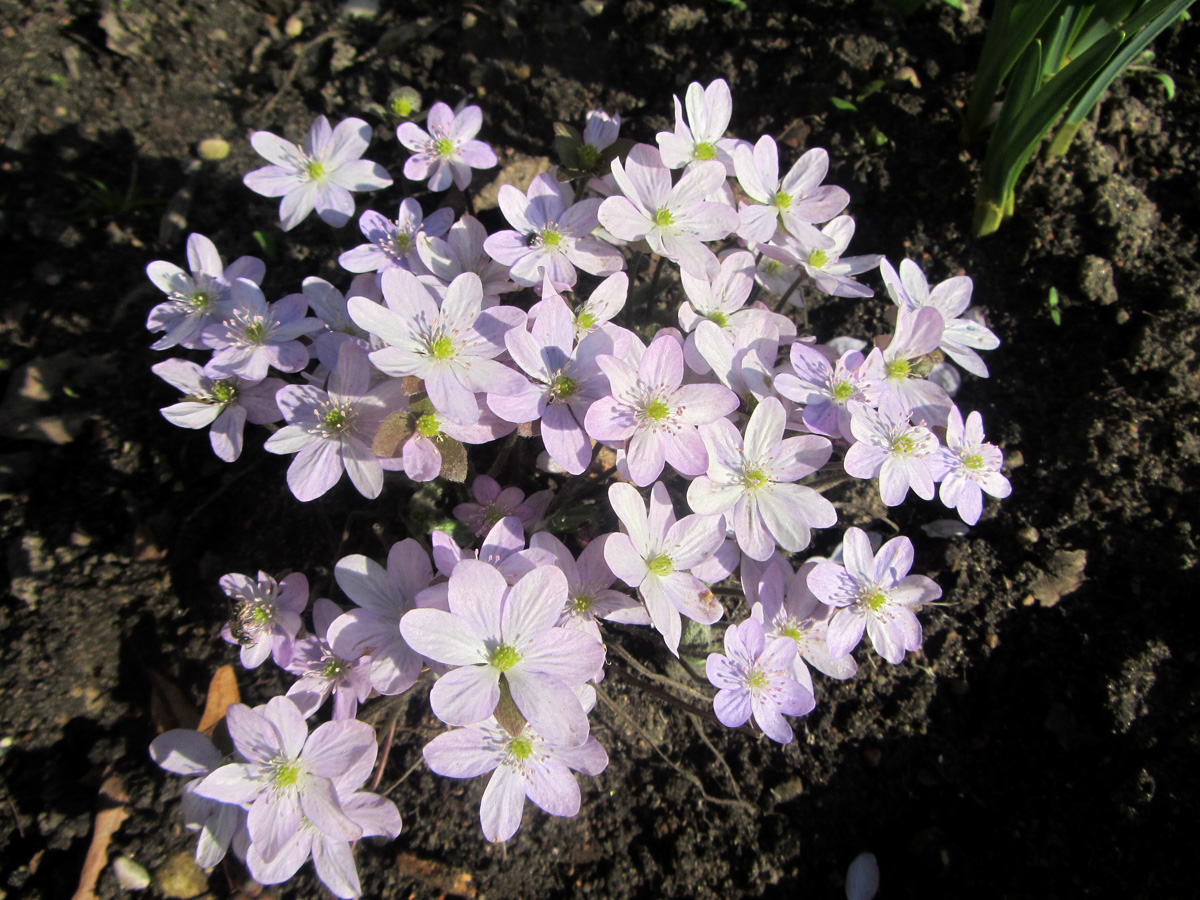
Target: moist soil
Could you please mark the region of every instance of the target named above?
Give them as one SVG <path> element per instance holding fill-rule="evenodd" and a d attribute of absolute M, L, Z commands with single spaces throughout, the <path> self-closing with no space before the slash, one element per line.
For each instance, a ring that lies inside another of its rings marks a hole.
<path fill-rule="evenodd" d="M 269 297 L 292 292 L 313 273 L 345 285 L 333 261 L 358 238 L 312 219 L 283 236 L 272 203 L 245 190 L 239 176 L 259 164 L 245 138 L 259 128 L 299 139 L 315 115 L 361 115 L 377 125 L 370 154 L 399 180 L 390 190 L 357 199 L 389 214 L 409 194 L 432 210 L 441 201 L 398 179 L 404 156 L 386 123 L 365 109 L 407 84 L 426 99 L 478 102 L 506 172 L 550 154 L 553 125 L 601 107 L 624 117 L 623 135 L 645 142 L 672 124 L 671 94 L 722 76 L 732 85 L 734 134 L 780 136 L 788 160 L 809 146 L 829 149 L 832 182 L 850 190 L 858 229 L 852 250 L 918 260 L 934 283 L 962 272 L 974 278 L 974 302 L 1003 341 L 986 381 L 968 376 L 956 402 L 982 412 L 990 438 L 1003 448 L 1014 491 L 962 539 L 937 540 L 919 527 L 947 513 L 917 500 L 887 512 L 867 489 L 838 496 L 843 522 L 912 536 L 920 570 L 944 586 L 944 604 L 924 610 L 925 647 L 896 668 L 859 649 L 860 675 L 846 684 L 817 677 L 818 706 L 785 748 L 669 707 L 614 671 L 592 723 L 612 762 L 598 779 L 581 778 L 584 805 L 576 819 L 554 819 L 527 805 L 523 827 L 505 847 L 485 843 L 476 820 L 483 783 L 442 780 L 420 765 L 420 746 L 439 730 L 421 694 L 374 716 L 398 725 L 382 782 L 405 819 L 399 840 L 357 848 L 365 897 L 841 897 L 846 866 L 863 850 L 877 854 L 885 897 L 1184 897 L 1194 886 L 1194 840 L 1185 836 L 1197 802 L 1196 540 L 1198 459 L 1197 288 L 1200 26 L 1188 22 L 1157 41 L 1155 65 L 1175 76 L 1175 98 L 1144 73 L 1117 82 L 1060 163 L 1035 162 L 1021 182 L 1015 218 L 984 240 L 969 231 L 983 148 L 960 146 L 959 129 L 985 21 L 933 2 L 905 20 L 881 2 L 722 2 L 388 3 L 373 17 L 343 18 L 333 2 L 0 2 L 0 250 L 5 280 L 0 353 L 7 388 L 0 443 L 0 531 L 5 544 L 0 726 L 0 897 L 50 900 L 76 891 L 105 782 L 120 778 L 127 817 L 108 846 L 154 874 L 145 896 L 255 896 L 232 863 L 179 887 L 162 869 L 193 850 L 179 817 L 180 781 L 149 763 L 149 740 L 202 703 L 213 671 L 236 658 L 217 633 L 229 610 L 216 581 L 225 572 L 304 570 L 318 595 L 332 593 L 331 564 L 353 551 L 383 557 L 423 499 L 401 478 L 370 503 L 344 483 L 319 502 L 301 505 L 285 489 L 286 459 L 262 453 L 260 428 L 235 465 L 216 460 L 203 434 L 171 428 L 157 411 L 177 398 L 153 374 L 145 314 L 162 297 L 143 277 L 149 260 L 182 261 L 187 232 L 209 235 L 226 257 L 265 256 Z M 877 333 L 888 301 L 810 300 L 810 323 L 818 335 Z M 534 490 L 552 481 L 532 473 L 536 441 L 519 441 L 499 477 Z M 673 675 L 646 632 L 616 627 L 609 637 L 653 669 Z M 237 674 L 246 701 L 260 703 L 287 684 L 271 668 Z M 265 895 L 292 899 L 327 895 L 310 870 Z M 196 146 L 211 137 L 231 143 L 224 161 L 198 163 Z M 123 893 L 110 867 L 94 886 L 102 899 Z M 501 226 L 498 211 L 480 209 L 489 230 Z"/>

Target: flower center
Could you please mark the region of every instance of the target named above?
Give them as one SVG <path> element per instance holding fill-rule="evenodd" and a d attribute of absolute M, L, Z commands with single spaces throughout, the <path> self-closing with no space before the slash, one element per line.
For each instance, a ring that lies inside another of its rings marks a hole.
<path fill-rule="evenodd" d="M 450 157 L 454 152 L 454 144 L 449 138 L 443 137 L 438 139 L 434 143 L 434 150 L 437 155 L 443 157 Z"/>
<path fill-rule="evenodd" d="M 448 337 L 443 335 L 430 342 L 429 347 L 429 355 L 438 360 L 445 360 L 451 358 L 454 354 L 454 348 L 452 340 Z"/>
<path fill-rule="evenodd" d="M 416 430 L 422 436 L 428 439 L 432 439 L 440 434 L 440 430 L 439 423 L 436 415 L 432 413 L 428 413 L 421 416 L 416 423 Z"/>
<path fill-rule="evenodd" d="M 776 194 L 773 201 L 773 205 L 780 210 L 785 210 L 790 207 L 792 199 L 788 193 L 780 191 Z"/>
<path fill-rule="evenodd" d="M 832 388 L 831 392 L 834 400 L 842 405 L 851 398 L 855 391 L 853 384 L 848 381 L 843 380 L 835 383 Z"/>
<path fill-rule="evenodd" d="M 696 145 L 694 155 L 697 160 L 708 161 L 716 158 L 716 148 L 711 142 L 703 142 Z"/>
<path fill-rule="evenodd" d="M 654 222 L 656 226 L 661 227 L 669 226 L 674 223 L 674 218 L 670 210 L 664 207 L 657 210 L 654 215 Z"/>
<path fill-rule="evenodd" d="M 809 255 L 807 261 L 809 265 L 815 268 L 820 268 L 824 266 L 829 262 L 829 258 L 827 254 L 824 250 L 818 249 L 812 251 Z"/>
<path fill-rule="evenodd" d="M 708 314 L 708 317 L 710 321 L 722 328 L 728 327 L 729 321 L 728 317 L 722 311 L 714 311 Z"/>
<path fill-rule="evenodd" d="M 674 572 L 673 562 L 669 556 L 660 553 L 646 562 L 647 567 L 652 574 L 662 577 L 668 576 Z"/>
<path fill-rule="evenodd" d="M 578 384 L 576 380 L 567 375 L 558 375 L 552 382 L 550 386 L 550 392 L 552 399 L 559 400 L 566 400 L 575 395 L 578 390 Z"/>
<path fill-rule="evenodd" d="M 887 363 L 886 368 L 888 378 L 896 378 L 900 379 L 910 377 L 911 373 L 911 367 L 909 361 L 905 359 L 896 359 Z"/>
<path fill-rule="evenodd" d="M 647 403 L 644 409 L 644 414 L 647 419 L 656 422 L 660 422 L 667 418 L 670 413 L 670 409 L 666 402 L 660 399 L 656 398 Z"/>
<path fill-rule="evenodd" d="M 307 160 L 304 165 L 304 171 L 309 181 L 317 181 L 323 178 L 326 171 L 324 165 L 316 160 Z"/>
<path fill-rule="evenodd" d="M 577 156 L 580 169 L 585 170 L 592 169 L 599 161 L 601 157 L 601 152 L 593 144 L 584 144 L 577 149 Z"/>
<path fill-rule="evenodd" d="M 216 402 L 222 405 L 227 405 L 233 402 L 236 396 L 236 389 L 235 382 L 231 380 L 220 380 L 212 384 L 211 392 L 213 397 Z"/>
<path fill-rule="evenodd" d="M 512 646 L 505 644 L 501 644 L 492 651 L 489 661 L 491 665 L 503 672 L 507 671 L 517 664 L 521 660 L 521 656 Z"/>

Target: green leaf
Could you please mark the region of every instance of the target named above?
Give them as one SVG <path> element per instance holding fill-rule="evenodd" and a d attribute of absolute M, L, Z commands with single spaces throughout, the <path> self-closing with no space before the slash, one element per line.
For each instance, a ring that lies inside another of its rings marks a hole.
<path fill-rule="evenodd" d="M 853 112 L 857 112 L 857 106 L 853 103 L 844 99 L 836 97 L 830 97 L 830 102 L 836 109 Z"/>

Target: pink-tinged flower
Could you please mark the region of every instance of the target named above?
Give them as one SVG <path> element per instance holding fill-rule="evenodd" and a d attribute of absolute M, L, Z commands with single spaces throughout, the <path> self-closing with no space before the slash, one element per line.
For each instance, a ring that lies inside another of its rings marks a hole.
<path fill-rule="evenodd" d="M 183 393 L 187 399 L 159 410 L 168 421 L 180 427 L 198 429 L 211 425 L 210 441 L 216 456 L 227 462 L 234 462 L 242 452 L 244 424 L 249 421 L 256 425 L 277 422 L 282 416 L 276 404 L 276 392 L 286 384 L 281 379 L 269 378 L 255 384 L 234 376 L 217 380 L 208 378 L 198 364 L 180 359 L 168 359 L 150 367 L 153 372 Z"/>
<path fill-rule="evenodd" d="M 831 658 L 826 642 L 827 628 L 834 609 L 820 602 L 807 586 L 807 576 L 818 563 L 806 561 L 793 575 L 786 561 L 776 557 L 765 569 L 758 584 L 757 601 L 752 608 L 752 615 L 761 621 L 767 639 L 788 638 L 796 643 L 796 655 L 791 668 L 792 678 L 813 693 L 813 681 L 806 662 L 831 678 L 843 680 L 853 677 L 857 670 L 857 665 L 851 656 Z"/>
<path fill-rule="evenodd" d="M 833 242 L 831 247 L 824 242 L 819 245 L 805 237 L 777 236 L 775 242 L 758 247 L 765 256 L 774 258 L 790 266 L 799 266 L 809 277 L 818 290 L 831 296 L 848 297 L 870 297 L 874 291 L 850 277 L 874 269 L 880 265 L 883 256 L 879 254 L 842 258 L 855 229 L 854 220 L 848 216 L 838 216 L 821 229 L 819 233 Z M 790 302 L 802 307 L 803 302 L 798 291 Z"/>
<path fill-rule="evenodd" d="M 758 561 L 768 560 L 779 544 L 787 553 L 807 548 L 812 528 L 827 528 L 836 523 L 837 515 L 831 503 L 813 489 L 792 483 L 820 469 L 830 459 L 832 444 L 824 437 L 805 435 L 783 439 L 786 415 L 781 401 L 768 396 L 755 408 L 746 427 L 745 439 L 727 418 L 700 427 L 709 455 L 708 473 L 693 480 L 687 491 L 688 503 L 696 513 L 713 516 L 727 513 L 742 551 Z"/>
<path fill-rule="evenodd" d="M 289 295 L 269 305 L 258 285 L 247 279 L 239 279 L 232 285 L 230 310 L 224 321 L 207 326 L 202 333 L 204 344 L 216 351 L 205 367 L 205 374 L 211 378 L 218 379 L 236 375 L 252 382 L 263 381 L 272 366 L 282 372 L 298 372 L 309 363 L 309 349 L 297 339 L 320 330 L 325 326 L 320 320 L 306 316 L 307 301 L 303 294 Z"/>
<path fill-rule="evenodd" d="M 207 736 L 197 731 L 185 729 L 172 729 L 158 736 L 151 743 L 149 751 L 154 762 L 164 770 L 193 779 L 184 785 L 181 798 L 181 805 L 186 829 L 200 833 L 195 856 L 198 865 L 204 868 L 214 867 L 224 858 L 236 832 L 245 827 L 245 813 L 240 806 L 209 799 L 195 794 L 195 788 L 208 775 L 226 763 L 226 759 Z"/>
<path fill-rule="evenodd" d="M 429 585 L 433 577 L 429 556 L 413 538 L 395 543 L 389 552 L 386 569 L 363 555 L 352 555 L 338 560 L 334 573 L 338 586 L 358 607 L 339 616 L 329 627 L 329 642 L 333 651 L 344 659 L 370 658 L 369 680 L 371 685 L 382 695 L 399 695 L 416 683 L 424 663 L 423 658 L 406 643 L 399 629 L 399 621 L 408 610 L 415 608 L 417 595 Z"/>
<path fill-rule="evenodd" d="M 480 474 L 472 484 L 472 492 L 477 502 L 458 504 L 453 509 L 453 516 L 467 525 L 476 536 L 483 536 L 502 519 L 514 515 L 525 525 L 532 520 L 534 513 L 530 507 L 524 504 L 525 492 L 516 487 L 503 488 L 496 480 L 485 474 Z"/>
<path fill-rule="evenodd" d="M 280 207 L 281 226 L 285 232 L 295 227 L 315 209 L 322 220 L 335 227 L 344 226 L 354 212 L 355 204 L 350 192 L 374 190 L 390 186 L 393 181 L 382 166 L 361 158 L 370 143 L 371 128 L 365 121 L 355 118 L 344 119 L 333 130 L 323 114 L 315 120 L 301 147 L 268 132 L 260 131 L 252 133 L 250 140 L 255 151 L 273 164 L 248 173 L 243 179 L 244 185 L 264 197 L 283 197 Z"/>
<path fill-rule="evenodd" d="M 592 446 L 582 423 L 591 407 L 607 390 L 607 382 L 596 361 L 599 356 L 623 352 L 624 348 L 606 328 L 589 333 L 575 346 L 577 330 L 570 311 L 561 297 L 555 295 L 538 303 L 538 313 L 531 332 L 514 328 L 505 335 L 506 345 L 514 361 L 531 379 L 522 392 L 507 396 L 488 394 L 488 405 L 498 416 L 517 423 L 538 421 L 546 450 L 558 465 L 571 474 L 581 474 L 591 462 Z"/>
<path fill-rule="evenodd" d="M 801 156 L 780 183 L 778 175 L 778 149 L 773 138 L 765 134 L 752 149 L 744 144 L 735 151 L 734 158 L 737 177 L 745 192 L 758 203 L 741 205 L 738 232 L 745 240 L 758 243 L 771 240 L 780 223 L 793 236 L 804 240 L 815 248 L 832 249 L 833 238 L 820 232 L 814 225 L 836 217 L 849 203 L 849 194 L 840 187 L 821 184 L 829 169 L 829 154 L 822 148 L 811 149 Z"/>
<path fill-rule="evenodd" d="M 609 502 L 626 532 L 611 535 L 605 545 L 604 556 L 612 572 L 629 586 L 639 591 L 654 626 L 663 636 L 669 650 L 676 656 L 682 631 L 681 614 L 702 624 L 712 624 L 721 618 L 723 609 L 708 586 L 688 570 L 695 568 L 714 554 L 725 540 L 724 518 L 717 516 L 689 515 L 677 521 L 665 486 L 657 481 L 651 491 L 649 514 L 639 492 L 629 484 L 619 482 L 609 487 Z"/>
<path fill-rule="evenodd" d="M 830 436 L 837 435 L 853 443 L 854 437 L 850 429 L 852 403 L 866 403 L 868 383 L 863 365 L 865 360 L 861 352 L 850 350 L 845 352 L 832 364 L 820 349 L 796 340 L 791 346 L 790 359 L 793 372 L 780 372 L 775 379 L 775 389 L 783 396 L 803 405 L 802 421 L 813 432 Z"/>
<path fill-rule="evenodd" d="M 274 454 L 298 454 L 288 469 L 288 485 L 297 499 L 307 502 L 323 495 L 339 481 L 344 469 L 357 490 L 368 498 L 378 497 L 382 489 L 383 469 L 371 445 L 381 423 L 392 412 L 408 408 L 400 380 L 388 380 L 372 388 L 370 366 L 365 353 L 355 342 L 346 342 L 340 348 L 337 368 L 329 378 L 327 392 L 310 385 L 288 385 L 277 393 L 277 402 L 288 424 L 268 439 L 263 448 Z"/>
<path fill-rule="evenodd" d="M 420 205 L 414 198 L 405 198 L 400 204 L 397 219 L 393 221 L 372 210 L 365 211 L 359 219 L 360 230 L 369 241 L 341 254 L 337 262 L 345 269 L 356 273 L 375 272 L 391 266 L 397 266 L 414 271 L 421 270 L 417 249 L 419 241 L 423 238 L 444 236 L 454 221 L 454 211 L 448 208 L 439 209 L 427 217 L 423 217 Z"/>
<path fill-rule="evenodd" d="M 381 277 L 386 307 L 355 296 L 348 301 L 349 314 L 359 326 L 380 337 L 389 346 L 371 353 L 371 362 L 381 371 L 394 376 L 412 376 L 423 380 L 429 397 L 441 417 L 466 426 L 478 422 L 480 413 L 476 392 L 518 393 L 527 382 L 520 374 L 493 359 L 504 349 L 504 332 L 524 321 L 524 313 L 513 307 L 497 307 L 482 311 L 482 283 L 477 275 L 465 272 L 454 279 L 440 308 L 413 274 L 398 268 L 388 268 Z"/>
<path fill-rule="evenodd" d="M 940 283 L 931 290 L 924 274 L 918 265 L 910 259 L 901 261 L 899 275 L 885 259 L 879 266 L 890 296 L 899 307 L 915 310 L 924 307 L 932 307 L 942 315 L 945 325 L 938 348 L 968 371 L 981 377 L 988 377 L 987 367 L 975 349 L 991 350 L 999 346 L 999 338 L 984 325 L 963 316 L 970 304 L 973 284 L 968 276 L 956 276 Z"/>
<path fill-rule="evenodd" d="M 610 197 L 601 204 L 598 215 L 601 223 L 608 232 L 623 241 L 646 240 L 653 251 L 678 263 L 682 269 L 697 278 L 716 278 L 720 270 L 719 260 L 702 242 L 722 239 L 737 227 L 737 212 L 724 204 L 705 200 L 723 185 L 727 173 L 718 162 L 703 162 L 688 170 L 673 187 L 670 171 L 663 163 L 658 151 L 649 145 L 639 144 L 633 147 L 623 167 L 619 159 L 613 159 L 612 170 L 623 195 Z"/>
<path fill-rule="evenodd" d="M 502 574 L 489 564 L 469 559 L 458 562 L 449 578 L 448 609 L 414 609 L 403 617 L 400 628 L 407 643 L 427 658 L 456 668 L 439 678 L 431 690 L 430 701 L 436 715 L 450 725 L 473 725 L 490 717 L 501 697 L 500 680 L 503 676 L 516 708 L 537 731 L 555 743 L 578 747 L 588 739 L 588 719 L 572 688 L 588 681 L 604 659 L 604 646 L 589 635 L 556 626 L 567 596 L 566 577 L 553 565 L 533 569 L 509 589 Z"/>
<path fill-rule="evenodd" d="M 150 347 L 154 350 L 164 350 L 177 345 L 192 349 L 203 348 L 201 333 L 205 327 L 225 319 L 229 315 L 232 284 L 239 278 L 245 278 L 258 285 L 266 272 L 262 260 L 248 256 L 242 256 L 225 268 L 213 243 L 205 236 L 193 233 L 187 239 L 187 255 L 190 274 L 168 261 L 153 261 L 146 267 L 147 276 L 156 287 L 168 296 L 168 300 L 153 307 L 147 321 L 147 330 L 166 333 Z"/>
<path fill-rule="evenodd" d="M 719 689 L 713 703 L 717 718 L 728 727 L 737 728 L 753 717 L 755 722 L 769 738 L 782 744 L 789 743 L 795 735 L 783 716 L 804 716 L 816 706 L 813 694 L 792 677 L 791 668 L 796 651 L 796 644 L 789 638 L 774 638 L 768 643 L 765 639 L 762 625 L 756 618 L 750 618 L 738 625 L 729 625 L 724 636 L 725 654 L 710 653 L 706 662 L 706 674 L 710 682 Z"/>
<path fill-rule="evenodd" d="M 234 604 L 233 620 L 222 628 L 221 635 L 226 642 L 239 645 L 241 664 L 248 669 L 257 668 L 271 655 L 279 667 L 285 667 L 291 660 L 295 638 L 302 625 L 300 614 L 307 607 L 309 586 L 303 573 L 291 573 L 279 582 L 260 570 L 255 581 L 238 573 L 227 574 L 220 579 L 221 588 Z"/>
<path fill-rule="evenodd" d="M 576 560 L 561 541 L 548 532 L 538 532 L 530 537 L 531 547 L 547 550 L 554 554 L 555 563 L 566 575 L 568 583 L 568 597 L 558 624 L 564 627 L 585 632 L 602 641 L 597 619 L 626 624 L 650 625 L 651 621 L 644 606 L 626 594 L 610 589 L 616 578 L 605 560 L 604 548 L 611 535 L 603 535 L 589 542 Z M 600 681 L 603 673 L 601 668 L 595 681 Z"/>
<path fill-rule="evenodd" d="M 195 790 L 198 795 L 248 808 L 247 825 L 251 841 L 260 862 L 286 864 L 295 872 L 311 852 L 311 841 L 298 846 L 297 836 L 307 825 L 334 841 L 350 842 L 364 837 L 364 828 L 347 816 L 340 799 L 361 785 L 372 769 L 378 749 L 372 727 L 356 720 L 332 721 L 319 726 L 309 735 L 306 721 L 295 704 L 285 697 L 276 697 L 256 710 L 239 703 L 230 705 L 225 718 L 236 750 L 247 762 L 224 765 L 207 776 Z"/>
<path fill-rule="evenodd" d="M 854 478 L 872 479 L 878 476 L 881 497 L 886 506 L 896 506 L 903 502 L 910 488 L 925 500 L 934 499 L 934 467 L 938 445 L 936 437 L 924 426 L 911 424 L 907 411 L 892 394 L 881 395 L 878 411 L 863 404 L 855 404 L 852 411 L 851 430 L 857 442 L 850 447 L 844 459 L 844 470 Z"/>
<path fill-rule="evenodd" d="M 519 828 L 526 798 L 551 815 L 571 817 L 577 814 L 580 804 L 580 790 L 571 769 L 596 777 L 607 767 L 608 757 L 602 746 L 591 736 L 580 746 L 564 746 L 547 741 L 527 723 L 516 736 L 504 730 L 493 717 L 472 727 L 456 729 L 440 735 L 424 747 L 423 754 L 427 764 L 437 774 L 453 778 L 471 778 L 493 772 L 481 800 L 480 817 L 483 833 L 490 842 L 508 841 Z"/>
<path fill-rule="evenodd" d="M 914 560 L 911 540 L 902 536 L 888 541 L 874 555 L 868 536 L 860 529 L 852 527 L 847 530 L 843 545 L 844 566 L 830 562 L 819 562 L 807 577 L 808 587 L 820 602 L 836 608 L 827 630 L 826 641 L 831 659 L 846 657 L 858 645 L 865 629 L 877 653 L 892 664 L 901 664 L 906 652 L 919 649 L 922 638 L 921 626 L 912 608 L 939 599 L 943 592 L 929 577 L 908 574 Z"/>
<path fill-rule="evenodd" d="M 292 659 L 286 668 L 290 673 L 300 676 L 285 695 L 294 702 L 306 718 L 314 714 L 332 694 L 334 698 L 332 718 L 336 720 L 355 719 L 358 705 L 369 697 L 372 687 L 370 680 L 370 660 L 357 656 L 345 658 L 339 656 L 332 650 L 328 638 L 329 627 L 343 613 L 336 604 L 325 598 L 317 598 L 313 605 L 314 632 L 295 642 Z"/>
<path fill-rule="evenodd" d="M 544 273 L 559 289 L 572 287 L 577 280 L 576 267 L 594 275 L 607 276 L 624 268 L 624 259 L 617 249 L 590 235 L 598 226 L 597 212 L 602 201 L 596 197 L 573 203 L 570 186 L 561 184 L 550 174 L 540 174 L 534 178 L 526 194 L 511 185 L 501 185 L 497 202 L 513 230 L 495 232 L 484 241 L 484 248 L 491 257 L 510 268 L 510 275 L 518 284 L 534 287 L 540 284 Z"/>
<path fill-rule="evenodd" d="M 708 456 L 696 426 L 712 422 L 733 412 L 740 405 L 737 395 L 726 386 L 714 384 L 683 385 L 684 365 L 683 350 L 673 336 L 663 335 L 653 341 L 645 352 L 637 369 L 614 356 L 600 355 L 595 360 L 609 379 L 611 394 L 596 401 L 587 411 L 584 424 L 589 435 L 600 441 L 626 441 L 630 476 L 636 484 L 643 486 L 655 481 L 667 461 L 681 474 L 691 478 L 702 474 L 708 467 Z"/>
<path fill-rule="evenodd" d="M 718 78 L 704 88 L 697 82 L 691 83 L 686 91 L 684 104 L 674 95 L 676 118 L 674 132 L 659 132 L 656 137 L 664 163 L 670 170 L 714 160 L 721 163 L 727 175 L 734 175 L 733 159 L 736 147 L 745 142 L 724 136 L 731 118 L 732 108 L 731 92 L 726 80 Z M 686 122 L 684 117 L 685 104 L 687 112 Z"/>
<path fill-rule="evenodd" d="M 447 104 L 439 101 L 430 108 L 426 121 L 426 130 L 411 122 L 401 123 L 397 129 L 398 140 L 413 154 L 404 166 L 404 177 L 414 181 L 428 180 L 428 188 L 434 192 L 448 189 L 452 181 L 462 191 L 469 185 L 472 177 L 471 169 L 487 169 L 497 165 L 497 158 L 493 150 L 484 142 L 474 139 L 482 124 L 482 113 L 478 106 L 468 105 L 455 114 Z"/>
<path fill-rule="evenodd" d="M 429 236 L 417 241 L 417 253 L 420 261 L 430 274 L 418 275 L 420 282 L 434 294 L 440 304 L 444 301 L 449 285 L 458 275 L 471 271 L 480 277 L 483 294 L 482 308 L 487 309 L 499 304 L 501 294 L 518 290 L 520 286 L 510 280 L 508 267 L 492 259 L 483 248 L 488 233 L 473 216 L 465 215 L 452 226 L 444 238 Z"/>
<path fill-rule="evenodd" d="M 983 493 L 1002 499 L 1011 495 L 1011 483 L 1001 472 L 1003 457 L 999 448 L 990 443 L 985 443 L 982 419 L 978 411 L 971 412 L 964 423 L 960 410 L 955 406 L 950 413 L 947 429 L 945 446 L 939 449 L 932 462 L 935 480 L 941 481 L 940 498 L 945 507 L 957 509 L 962 520 L 969 525 L 977 524 L 982 511 Z"/>
<path fill-rule="evenodd" d="M 914 310 L 901 306 L 897 312 L 895 329 L 885 347 L 872 350 L 864 365 L 865 375 L 872 386 L 867 395 L 874 401 L 881 392 L 891 391 L 917 422 L 923 422 L 931 427 L 944 426 L 953 402 L 941 386 L 918 375 L 917 360 L 938 348 L 943 331 L 943 318 L 934 308 L 922 307 Z"/>

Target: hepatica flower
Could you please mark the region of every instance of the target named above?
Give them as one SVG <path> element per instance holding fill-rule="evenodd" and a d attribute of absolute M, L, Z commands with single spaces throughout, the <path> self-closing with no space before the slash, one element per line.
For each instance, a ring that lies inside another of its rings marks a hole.
<path fill-rule="evenodd" d="M 999 448 L 984 441 L 982 418 L 977 411 L 970 413 L 964 423 L 960 410 L 955 406 L 950 413 L 946 435 L 946 445 L 939 449 L 932 463 L 935 479 L 941 480 L 940 499 L 945 506 L 957 509 L 963 521 L 970 526 L 977 523 L 982 512 L 983 492 L 1001 499 L 1011 495 L 1011 484 L 1001 472 L 1003 457 Z"/>
<path fill-rule="evenodd" d="M 890 663 L 900 665 L 906 652 L 919 649 L 923 631 L 912 608 L 939 599 L 943 591 L 928 577 L 908 574 L 913 562 L 913 547 L 908 537 L 895 537 L 873 554 L 867 534 L 854 526 L 847 530 L 843 545 L 843 565 L 830 562 L 818 563 L 807 577 L 808 587 L 821 602 L 836 608 L 828 627 L 826 642 L 830 656 L 835 659 L 848 655 L 860 641 L 865 629 L 877 653 Z"/>
<path fill-rule="evenodd" d="M 540 284 L 544 273 L 559 288 L 572 287 L 576 281 L 576 266 L 593 275 L 607 276 L 622 269 L 625 261 L 617 249 L 590 235 L 598 226 L 597 212 L 602 202 L 598 197 L 571 203 L 570 187 L 559 183 L 549 173 L 534 177 L 526 195 L 511 185 L 501 185 L 498 197 L 499 206 L 513 229 L 494 233 L 485 240 L 484 249 L 497 261 L 510 267 L 511 278 L 519 284 L 532 287 Z"/>
<path fill-rule="evenodd" d="M 570 817 L 577 814 L 580 804 L 580 790 L 571 769 L 593 776 L 599 775 L 608 765 L 608 757 L 602 746 L 592 736 L 575 748 L 548 742 L 527 723 L 515 736 L 502 728 L 493 717 L 472 727 L 456 729 L 438 736 L 423 748 L 424 759 L 433 771 L 446 777 L 469 778 L 493 772 L 481 800 L 480 817 L 483 833 L 489 841 L 500 842 L 509 840 L 519 828 L 526 797 L 551 815 Z"/>
<path fill-rule="evenodd" d="M 354 202 L 350 192 L 380 189 L 392 185 L 392 180 L 382 166 L 361 158 L 370 142 L 371 130 L 367 123 L 357 118 L 346 118 L 333 129 L 323 114 L 316 119 L 302 145 L 297 146 L 269 132 L 259 131 L 251 135 L 251 144 L 257 153 L 273 164 L 246 174 L 242 181 L 254 192 L 267 197 L 281 197 L 280 216 L 282 229 L 288 231 L 301 223 L 314 208 L 323 221 L 335 227 L 344 226 L 354 212 Z"/>
<path fill-rule="evenodd" d="M 790 638 L 774 638 L 768 643 L 765 638 L 762 623 L 751 617 L 739 625 L 729 625 L 724 638 L 725 654 L 710 653 L 706 663 L 706 674 L 710 682 L 719 689 L 714 701 L 714 710 L 719 720 L 728 727 L 740 727 L 753 716 L 755 722 L 769 738 L 782 744 L 789 743 L 795 735 L 783 715 L 804 716 L 816 706 L 813 694 L 793 679 L 791 669 L 797 646 Z"/>
<path fill-rule="evenodd" d="M 413 154 L 405 164 L 403 176 L 414 181 L 428 180 L 428 188 L 433 191 L 447 190 L 452 182 L 461 190 L 469 186 L 472 176 L 471 169 L 488 169 L 498 164 L 495 153 L 487 144 L 474 138 L 482 124 L 482 113 L 478 106 L 470 105 L 455 114 L 447 104 L 439 101 L 430 108 L 426 121 L 426 130 L 411 122 L 401 123 L 397 129 L 397 138 Z"/>

